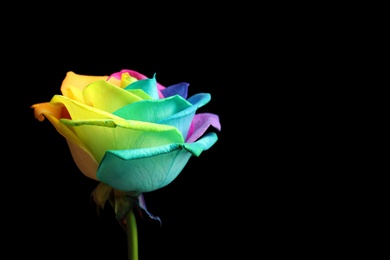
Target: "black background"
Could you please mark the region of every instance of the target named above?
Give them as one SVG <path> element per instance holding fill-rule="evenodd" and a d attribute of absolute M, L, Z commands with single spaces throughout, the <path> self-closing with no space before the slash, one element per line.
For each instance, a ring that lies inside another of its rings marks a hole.
<path fill-rule="evenodd" d="M 211 101 L 198 111 L 219 114 L 222 129 L 218 134 L 219 139 L 215 145 L 197 157 L 192 157 L 182 172 L 174 182 L 159 190 L 144 194 L 149 211 L 162 219 L 162 225 L 146 217 L 137 216 L 140 260 L 160 258 L 165 259 L 219 259 L 246 252 L 247 243 L 243 234 L 256 228 L 259 218 L 250 211 L 257 210 L 262 201 L 250 208 L 246 196 L 253 185 L 246 183 L 250 175 L 258 175 L 258 169 L 248 168 L 250 158 L 260 158 L 256 151 L 252 154 L 242 147 L 241 143 L 249 142 L 248 135 L 242 131 L 246 124 L 244 111 L 250 108 L 237 105 L 252 95 L 242 90 L 244 86 L 240 84 L 245 66 L 250 66 L 238 56 L 244 54 L 228 44 L 229 37 L 202 38 L 189 35 L 174 35 L 165 39 L 164 45 L 155 44 L 149 39 L 146 45 L 142 43 L 132 44 L 93 44 L 103 39 L 91 35 L 85 36 L 82 40 L 70 37 L 45 38 L 25 45 L 21 42 L 18 48 L 14 49 L 7 65 L 7 79 L 11 82 L 5 87 L 7 95 L 4 99 L 13 104 L 5 108 L 5 130 L 13 137 L 7 140 L 9 149 L 6 174 L 7 188 L 4 192 L 3 223 L 7 229 L 7 244 L 18 246 L 11 252 L 16 257 L 32 257 L 42 259 L 68 259 L 73 257 L 91 259 L 127 259 L 126 235 L 117 222 L 113 211 L 109 205 L 99 214 L 89 196 L 98 183 L 84 176 L 75 165 L 64 139 L 47 120 L 40 122 L 34 118 L 32 104 L 49 101 L 54 94 L 60 94 L 61 83 L 68 71 L 88 75 L 106 75 L 125 69 L 135 70 L 149 77 L 156 73 L 156 80 L 166 86 L 182 82 L 189 82 L 189 95 L 204 92 L 211 93 Z M 253 221 L 249 231 L 245 221 Z"/>
<path fill-rule="evenodd" d="M 165 86 L 185 81 L 190 84 L 189 93 L 209 92 L 212 100 L 198 111 L 219 114 L 222 127 L 217 143 L 198 157 L 191 159 L 177 179 L 162 189 L 145 194 L 148 210 L 162 219 L 162 226 L 147 218 L 138 218 L 140 260 L 155 259 L 243 259 L 301 257 L 318 258 L 335 254 L 338 248 L 348 253 L 364 251 L 349 241 L 367 241 L 359 234 L 361 222 L 351 210 L 351 203 L 361 204 L 348 190 L 352 177 L 343 175 L 352 167 L 362 165 L 345 159 L 349 154 L 346 141 L 355 130 L 345 130 L 345 118 L 356 114 L 353 109 L 343 110 L 345 102 L 351 101 L 350 82 L 363 77 L 347 69 L 360 65 L 356 42 L 360 42 L 361 36 L 344 41 L 354 20 L 347 19 L 341 27 L 332 9 L 283 4 L 252 6 L 242 3 L 170 5 L 166 3 L 140 7 L 131 1 L 121 5 L 95 4 L 82 11 L 80 5 L 25 3 L 13 9 L 8 5 L 1 19 L 1 75 L 2 141 L 1 210 L 1 250 L 6 259 L 127 259 L 126 238 L 109 206 L 99 216 L 89 196 L 97 183 L 82 175 L 74 164 L 65 142 L 48 121 L 40 122 L 33 117 L 32 104 L 49 101 L 53 95 L 60 94 L 60 84 L 69 70 L 80 74 L 107 75 L 122 69 L 136 70 L 149 77 L 156 73 L 157 80 Z"/>
<path fill-rule="evenodd" d="M 233 5 L 227 9 L 210 10 L 207 5 L 208 12 L 190 12 L 166 14 L 157 17 L 143 10 L 141 18 L 123 14 L 110 20 L 102 13 L 77 13 L 73 8 L 60 23 L 53 17 L 34 17 L 23 22 L 21 27 L 6 28 L 3 35 L 2 70 L 4 151 L 2 224 L 3 248 L 12 258 L 67 259 L 79 258 L 127 260 L 126 235 L 117 222 L 109 204 L 99 215 L 89 196 L 98 183 L 83 175 L 74 164 L 65 141 L 47 120 L 40 122 L 33 116 L 32 104 L 49 101 L 54 94 L 60 94 L 61 83 L 68 71 L 88 75 L 106 75 L 125 69 L 135 70 L 149 77 L 156 73 L 156 80 L 166 86 L 182 82 L 189 83 L 189 95 L 204 92 L 211 93 L 211 101 L 197 111 L 219 114 L 222 128 L 215 145 L 197 157 L 192 157 L 179 176 L 169 185 L 159 190 L 144 194 L 149 211 L 162 219 L 162 227 L 155 221 L 137 216 L 140 260 L 155 259 L 250 259 L 266 256 L 300 256 L 310 254 L 310 250 L 323 244 L 317 237 L 327 225 L 316 219 L 325 212 L 312 210 L 317 203 L 312 191 L 321 185 L 310 173 L 311 185 L 307 186 L 306 171 L 317 171 L 306 152 L 311 152 L 311 147 L 304 147 L 301 137 L 316 129 L 313 125 L 302 129 L 302 111 L 307 108 L 300 101 L 304 96 L 303 86 L 320 84 L 321 78 L 306 77 L 307 73 L 316 69 L 312 62 L 316 56 L 310 52 L 309 59 L 305 59 L 296 34 L 297 28 L 272 16 L 263 17 L 249 7 Z"/>
<path fill-rule="evenodd" d="M 146 217 L 138 219 L 140 259 L 150 259 L 165 256 L 170 259 L 183 259 L 189 254 L 201 257 L 203 253 L 219 255 L 221 250 L 225 250 L 223 243 L 218 243 L 218 239 L 228 235 L 227 221 L 221 221 L 237 210 L 236 205 L 230 205 L 229 200 L 236 195 L 228 186 L 229 175 L 231 171 L 223 159 L 229 148 L 224 137 L 224 131 L 223 98 L 223 80 L 218 68 L 213 69 L 202 66 L 194 66 L 194 60 L 186 59 L 184 53 L 182 59 L 175 55 L 157 58 L 152 55 L 130 57 L 129 61 L 109 60 L 92 62 L 83 60 L 78 57 L 74 59 L 49 60 L 50 70 L 38 71 L 40 79 L 28 91 L 28 99 L 31 104 L 25 103 L 25 112 L 29 114 L 26 140 L 30 148 L 29 158 L 32 162 L 28 166 L 34 174 L 22 178 L 29 184 L 27 202 L 33 205 L 25 214 L 27 234 L 24 235 L 24 239 L 37 242 L 35 235 L 39 234 L 40 243 L 34 248 L 35 252 L 30 252 L 40 257 L 50 256 L 51 252 L 60 252 L 71 257 L 76 251 L 78 256 L 94 259 L 101 259 L 108 256 L 112 259 L 126 259 L 126 237 L 124 232 L 116 221 L 111 207 L 107 205 L 106 209 L 98 216 L 95 206 L 90 200 L 90 193 L 98 183 L 83 176 L 74 164 L 64 139 L 58 134 L 48 121 L 40 122 L 35 119 L 29 105 L 50 100 L 50 96 L 59 93 L 59 88 L 66 72 L 71 70 L 78 74 L 107 75 L 125 68 L 136 70 L 151 78 L 155 72 L 158 81 L 166 86 L 184 81 L 190 83 L 189 95 L 201 92 L 211 93 L 213 99 L 201 110 L 215 113 L 221 116 L 222 130 L 219 134 L 219 141 L 209 150 L 202 153 L 200 157 L 192 158 L 179 176 L 171 185 L 154 192 L 144 194 L 149 211 L 162 219 L 162 226 Z M 48 246 L 52 251 L 44 251 Z"/>

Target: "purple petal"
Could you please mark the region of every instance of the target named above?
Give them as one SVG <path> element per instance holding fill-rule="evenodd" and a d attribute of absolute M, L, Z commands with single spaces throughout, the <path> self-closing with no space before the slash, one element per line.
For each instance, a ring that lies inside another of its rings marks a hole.
<path fill-rule="evenodd" d="M 184 82 L 178 84 L 172 85 L 161 90 L 161 94 L 162 93 L 164 97 L 168 97 L 176 95 L 176 94 L 181 96 L 182 98 L 187 99 L 188 92 L 188 88 L 189 84 Z"/>
<path fill-rule="evenodd" d="M 157 216 L 152 215 L 147 209 L 145 201 L 143 194 L 141 194 L 140 196 L 139 194 L 138 201 L 138 205 L 141 210 L 145 211 L 150 218 L 156 220 L 160 222 L 160 226 L 162 223 L 161 219 Z"/>
<path fill-rule="evenodd" d="M 218 115 L 210 113 L 200 113 L 195 115 L 192 121 L 190 129 L 188 133 L 188 134 L 186 142 L 189 143 L 195 142 L 198 138 L 202 136 L 210 126 L 212 126 L 218 130 L 220 131 L 221 127 Z"/>

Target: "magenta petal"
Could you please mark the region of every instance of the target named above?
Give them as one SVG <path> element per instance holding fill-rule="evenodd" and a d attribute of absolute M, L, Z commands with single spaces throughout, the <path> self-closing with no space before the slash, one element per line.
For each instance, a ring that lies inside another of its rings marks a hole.
<path fill-rule="evenodd" d="M 221 127 L 218 115 L 210 113 L 200 113 L 195 115 L 192 121 L 190 129 L 188 133 L 186 142 L 189 143 L 195 142 L 198 138 L 202 136 L 210 126 L 212 126 L 218 130 L 220 131 Z"/>
<path fill-rule="evenodd" d="M 136 71 L 127 69 L 124 69 L 120 71 L 112 74 L 111 75 L 110 77 L 113 77 L 119 80 L 121 79 L 121 76 L 122 74 L 127 72 L 131 76 L 139 80 L 145 79 L 149 78 L 148 77 Z M 157 86 L 159 90 L 164 89 L 166 87 L 157 82 Z"/>
<path fill-rule="evenodd" d="M 111 73 L 110 77 L 113 77 L 119 80 L 121 79 L 121 75 L 126 72 L 131 76 L 139 80 L 148 79 L 148 77 L 136 71 L 127 69 L 124 69 L 120 71 L 112 74 Z M 166 87 L 161 84 L 157 82 L 157 85 L 159 98 L 164 98 L 164 95 L 160 92 L 166 88 Z"/>

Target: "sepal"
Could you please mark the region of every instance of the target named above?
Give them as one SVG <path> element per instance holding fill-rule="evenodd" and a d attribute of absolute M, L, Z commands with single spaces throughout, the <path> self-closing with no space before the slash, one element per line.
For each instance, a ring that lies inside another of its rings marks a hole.
<path fill-rule="evenodd" d="M 104 209 L 105 204 L 108 202 L 114 210 L 117 219 L 120 224 L 124 227 L 126 222 L 125 223 L 126 214 L 133 208 L 137 210 L 141 217 L 143 217 L 142 212 L 145 212 L 151 219 L 159 221 L 161 226 L 161 219 L 157 216 L 155 216 L 148 211 L 146 205 L 144 197 L 142 193 L 136 192 L 126 192 L 114 189 L 101 181 L 93 191 L 91 195 L 94 201 L 97 206 L 98 214 L 101 209 Z"/>

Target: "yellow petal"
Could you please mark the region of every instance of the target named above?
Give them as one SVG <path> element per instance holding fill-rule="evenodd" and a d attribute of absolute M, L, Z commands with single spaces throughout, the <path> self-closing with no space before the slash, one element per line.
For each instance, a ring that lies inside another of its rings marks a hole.
<path fill-rule="evenodd" d="M 106 81 L 101 80 L 90 84 L 89 86 L 84 89 L 83 94 L 85 104 L 98 109 L 111 113 L 125 106 L 143 100 L 132 92 L 131 92 L 118 87 Z M 148 98 L 151 99 L 151 97 Z"/>
<path fill-rule="evenodd" d="M 73 158 L 77 166 L 82 173 L 86 176 L 92 179 L 97 180 L 96 174 L 98 168 L 98 164 L 92 156 L 79 146 L 79 145 L 72 142 L 67 139 L 67 142 Z"/>
<path fill-rule="evenodd" d="M 83 91 L 80 89 L 76 87 L 70 86 L 66 87 L 68 88 L 63 88 L 62 91 L 63 95 L 79 102 L 84 103 L 85 103 L 85 101 L 83 95 Z"/>
<path fill-rule="evenodd" d="M 61 118 L 61 114 L 62 112 L 63 106 L 59 105 L 55 105 L 48 102 L 44 102 L 46 103 L 41 103 L 35 104 L 30 107 L 34 109 L 34 115 L 37 120 L 42 121 L 45 119 L 45 115 L 47 114 L 51 114 L 52 115 L 56 118 Z"/>
<path fill-rule="evenodd" d="M 124 120 L 120 117 L 116 116 L 111 113 L 106 112 L 102 110 L 95 108 L 71 99 L 67 97 L 60 95 L 56 95 L 51 99 L 50 103 L 54 104 L 58 103 L 64 105 L 70 116 L 66 117 L 64 116 L 61 118 L 70 118 L 73 120 L 80 120 L 101 119 L 119 119 Z"/>
<path fill-rule="evenodd" d="M 88 154 L 96 161 L 93 157 L 91 152 L 87 148 L 84 143 L 80 140 L 70 128 L 60 122 L 60 118 L 69 118 L 69 116 L 64 116 L 64 113 L 67 113 L 67 111 L 62 104 L 58 103 L 52 103 L 46 102 L 48 103 L 43 103 L 35 104 L 31 106 L 34 110 L 34 114 L 36 118 L 40 121 L 42 121 L 46 118 L 49 120 L 59 133 L 69 141 L 73 143 L 78 146 Z"/>
<path fill-rule="evenodd" d="M 71 71 L 67 72 L 66 76 L 62 83 L 61 88 L 61 92 L 63 95 L 74 99 L 77 100 L 77 97 L 73 96 L 73 92 L 74 93 L 78 92 L 74 90 L 71 90 L 72 87 L 78 89 L 82 91 L 85 87 L 94 82 L 100 80 L 107 80 L 109 76 L 97 76 L 83 75 L 77 74 Z"/>

